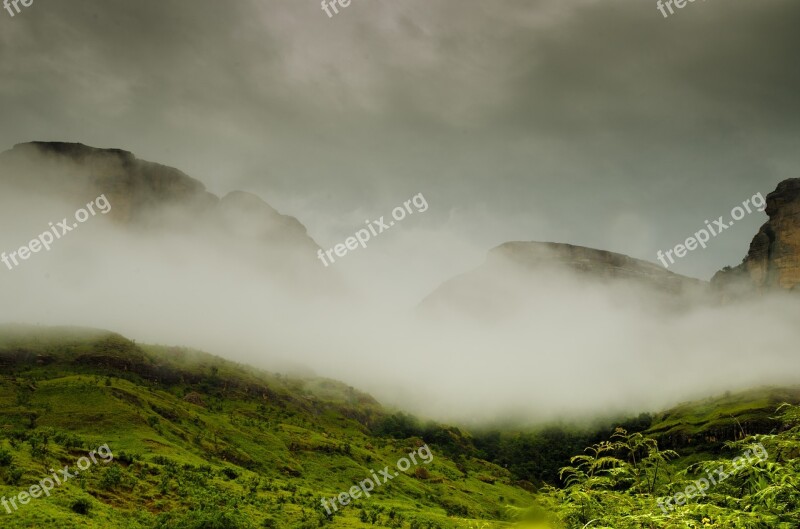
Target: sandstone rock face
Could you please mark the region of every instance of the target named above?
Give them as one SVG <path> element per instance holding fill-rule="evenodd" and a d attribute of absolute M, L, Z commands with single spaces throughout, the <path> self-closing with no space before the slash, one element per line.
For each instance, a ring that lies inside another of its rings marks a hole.
<path fill-rule="evenodd" d="M 780 290 L 800 290 L 797 286 L 800 281 L 800 178 L 782 181 L 774 191 L 767 196 L 766 212 L 770 220 L 762 226 L 752 241 L 747 255 L 742 264 L 733 268 L 727 268 L 717 273 L 711 281 L 715 287 L 724 291 L 730 291 L 754 288 L 759 291 Z"/>

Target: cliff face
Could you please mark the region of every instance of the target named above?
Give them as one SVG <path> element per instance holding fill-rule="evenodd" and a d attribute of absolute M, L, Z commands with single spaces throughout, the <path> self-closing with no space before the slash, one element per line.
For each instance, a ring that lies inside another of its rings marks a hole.
<path fill-rule="evenodd" d="M 723 290 L 739 289 L 764 291 L 776 289 L 795 290 L 800 280 L 800 178 L 782 181 L 774 191 L 767 196 L 766 212 L 770 220 L 764 224 L 751 242 L 749 250 L 742 264 L 733 268 L 727 268 L 717 273 L 711 281 L 716 288 Z"/>

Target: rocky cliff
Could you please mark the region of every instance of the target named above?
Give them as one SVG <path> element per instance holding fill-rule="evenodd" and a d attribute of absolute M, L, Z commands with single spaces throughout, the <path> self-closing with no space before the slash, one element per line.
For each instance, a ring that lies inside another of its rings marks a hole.
<path fill-rule="evenodd" d="M 781 182 L 774 191 L 767 196 L 766 212 L 769 218 L 752 240 L 747 254 L 742 263 L 736 267 L 727 267 L 716 274 L 712 280 L 712 285 L 717 289 L 729 292 L 743 291 L 800 290 L 796 287 L 800 281 L 800 177 Z"/>

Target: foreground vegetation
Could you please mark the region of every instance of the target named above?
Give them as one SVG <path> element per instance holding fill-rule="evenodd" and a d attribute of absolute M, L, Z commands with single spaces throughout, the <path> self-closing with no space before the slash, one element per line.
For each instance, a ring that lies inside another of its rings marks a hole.
<path fill-rule="evenodd" d="M 660 450 L 656 440 L 620 429 L 608 440 L 594 445 L 572 459 L 572 465 L 561 469 L 567 485 L 561 488 L 547 486 L 538 494 L 533 509 L 513 509 L 519 518 L 553 528 L 589 528 L 629 529 L 652 528 L 760 529 L 798 529 L 800 523 L 800 407 L 786 404 L 776 410 L 784 431 L 772 434 L 745 436 L 743 432 L 740 439 L 726 443 L 723 457 L 696 457 L 679 459 L 679 454 L 671 450 Z M 757 452 L 765 456 L 739 459 L 743 453 L 753 454 Z M 700 479 L 708 489 L 698 494 Z M 686 500 L 688 493 L 695 497 Z M 668 504 L 666 497 L 673 497 Z"/>

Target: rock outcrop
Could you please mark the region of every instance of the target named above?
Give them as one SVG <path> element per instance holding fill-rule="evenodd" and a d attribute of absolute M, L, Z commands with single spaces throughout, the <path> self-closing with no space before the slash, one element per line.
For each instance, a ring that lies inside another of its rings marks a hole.
<path fill-rule="evenodd" d="M 742 263 L 736 267 L 727 267 L 716 274 L 712 280 L 712 285 L 717 289 L 727 293 L 782 290 L 800 290 L 797 286 L 800 282 L 800 177 L 783 181 L 766 198 L 766 213 L 770 220 L 764 224 L 751 242 L 749 250 Z"/>

